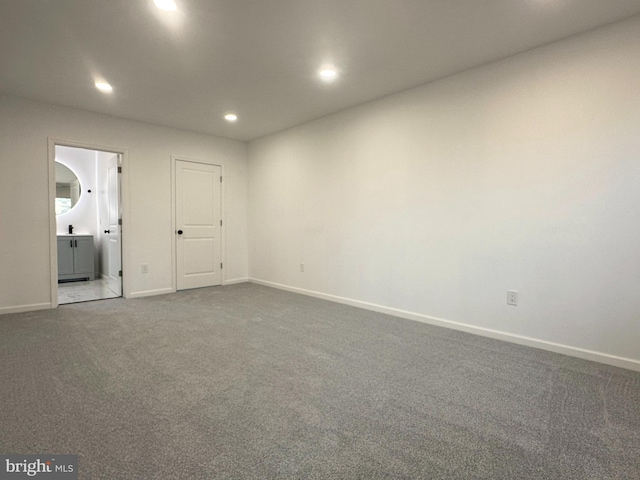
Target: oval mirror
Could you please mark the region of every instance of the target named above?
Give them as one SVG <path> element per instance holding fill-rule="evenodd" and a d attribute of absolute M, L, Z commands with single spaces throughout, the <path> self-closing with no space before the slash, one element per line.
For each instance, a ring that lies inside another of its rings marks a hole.
<path fill-rule="evenodd" d="M 68 212 L 78 203 L 81 193 L 81 188 L 79 180 L 73 171 L 66 166 L 56 161 L 55 166 L 56 191 L 55 206 L 55 212 L 57 216 Z"/>

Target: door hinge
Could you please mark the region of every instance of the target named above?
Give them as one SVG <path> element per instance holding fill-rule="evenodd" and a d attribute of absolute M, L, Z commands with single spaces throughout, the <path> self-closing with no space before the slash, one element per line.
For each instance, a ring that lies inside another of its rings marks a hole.
<path fill-rule="evenodd" d="M 121 277 L 123 276 L 123 274 L 122 270 L 119 270 L 119 275 L 118 273 L 119 277 Z"/>
<path fill-rule="evenodd" d="M 220 266 L 221 269 L 223 269 L 223 263 L 221 263 Z"/>
<path fill-rule="evenodd" d="M 122 218 L 118 219 L 118 225 L 120 225 L 121 227 L 122 223 L 122 219 L 120 219 Z"/>
<path fill-rule="evenodd" d="M 220 226 L 224 225 L 223 224 L 223 222 L 221 219 L 220 221 Z"/>
<path fill-rule="evenodd" d="M 220 181 L 222 184 L 223 179 L 221 175 L 220 177 Z"/>
<path fill-rule="evenodd" d="M 122 167 L 120 166 L 118 166 L 118 170 L 117 171 L 118 173 L 122 173 Z"/>

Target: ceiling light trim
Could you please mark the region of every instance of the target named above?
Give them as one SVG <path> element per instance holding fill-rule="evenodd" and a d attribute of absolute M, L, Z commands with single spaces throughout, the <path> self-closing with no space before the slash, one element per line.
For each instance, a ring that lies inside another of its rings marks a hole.
<path fill-rule="evenodd" d="M 174 0 L 154 0 L 154 3 L 156 7 L 162 10 L 167 11 L 173 11 L 177 10 L 177 6 Z"/>
<path fill-rule="evenodd" d="M 336 69 L 332 67 L 323 67 L 318 73 L 318 74 L 322 79 L 326 81 L 330 81 L 336 79 L 338 75 L 338 73 Z"/>
<path fill-rule="evenodd" d="M 113 88 L 108 82 L 102 81 L 95 81 L 94 86 L 100 91 L 104 93 L 112 93 L 113 89 Z"/>

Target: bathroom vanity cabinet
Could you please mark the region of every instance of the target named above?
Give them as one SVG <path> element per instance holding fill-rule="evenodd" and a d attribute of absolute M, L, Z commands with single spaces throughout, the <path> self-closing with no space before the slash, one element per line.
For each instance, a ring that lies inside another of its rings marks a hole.
<path fill-rule="evenodd" d="M 94 243 L 92 235 L 62 235 L 57 237 L 58 265 L 58 281 L 79 280 L 85 279 L 90 280 L 96 279 L 95 278 Z"/>

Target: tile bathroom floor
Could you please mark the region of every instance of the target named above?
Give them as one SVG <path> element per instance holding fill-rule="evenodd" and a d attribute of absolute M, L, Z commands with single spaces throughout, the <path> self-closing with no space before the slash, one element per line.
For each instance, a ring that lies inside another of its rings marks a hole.
<path fill-rule="evenodd" d="M 61 304 L 73 303 L 119 297 L 119 295 L 110 290 L 107 279 L 98 279 L 91 281 L 84 281 L 64 282 L 58 284 L 58 303 Z"/>

